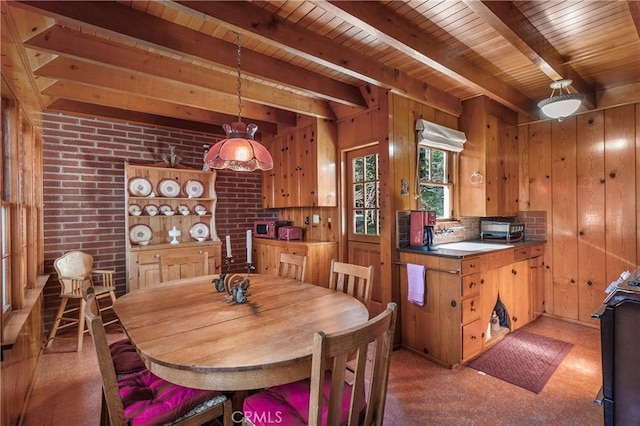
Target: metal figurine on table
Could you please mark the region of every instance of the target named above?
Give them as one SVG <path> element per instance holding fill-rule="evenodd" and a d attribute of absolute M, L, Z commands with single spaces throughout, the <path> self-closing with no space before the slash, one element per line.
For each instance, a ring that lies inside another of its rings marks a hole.
<path fill-rule="evenodd" d="M 226 290 L 225 284 L 225 280 L 228 272 L 233 262 L 233 258 L 231 256 L 227 256 L 224 262 L 226 266 L 226 271 L 221 271 L 219 277 L 213 279 L 212 283 L 214 283 L 215 287 L 218 292 L 222 292 Z"/>
<path fill-rule="evenodd" d="M 220 292 L 226 291 L 225 300 L 231 302 L 240 304 L 248 302 L 247 296 L 250 285 L 250 273 L 253 268 L 251 252 L 252 248 L 252 238 L 250 229 L 247 233 L 247 273 L 245 277 L 240 274 L 227 274 L 233 261 L 231 247 L 231 243 L 230 236 L 226 236 L 225 240 L 226 246 L 226 255 L 225 263 L 227 266 L 226 271 L 221 272 L 220 276 L 212 281 L 215 285 L 217 291 Z"/>

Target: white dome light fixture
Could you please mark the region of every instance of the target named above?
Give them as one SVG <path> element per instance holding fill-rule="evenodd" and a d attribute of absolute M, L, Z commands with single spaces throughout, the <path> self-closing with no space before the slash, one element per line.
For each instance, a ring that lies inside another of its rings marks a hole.
<path fill-rule="evenodd" d="M 561 80 L 557 80 L 550 84 L 552 91 L 550 97 L 539 102 L 537 105 L 546 116 L 561 121 L 566 117 L 576 112 L 580 106 L 584 98 L 583 94 L 575 93 L 569 93 L 567 88 L 571 85 L 572 80 L 568 79 Z M 563 94 L 563 88 L 567 92 Z M 558 94 L 555 96 L 556 90 L 558 90 Z"/>

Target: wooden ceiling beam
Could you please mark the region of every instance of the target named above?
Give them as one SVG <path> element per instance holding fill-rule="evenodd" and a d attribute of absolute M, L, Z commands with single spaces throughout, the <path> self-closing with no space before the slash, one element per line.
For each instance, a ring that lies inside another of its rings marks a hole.
<path fill-rule="evenodd" d="M 124 45 L 66 28 L 54 26 L 25 41 L 25 45 L 31 48 L 89 62 L 116 68 L 134 71 L 181 82 L 187 84 L 237 96 L 237 75 L 226 74 L 165 56 Z M 334 119 L 335 117 L 327 101 L 322 101 L 248 80 L 242 79 L 242 99 L 248 101 L 283 109 L 296 113 L 304 114 L 326 119 Z"/>
<path fill-rule="evenodd" d="M 373 59 L 356 51 L 282 19 L 265 9 L 246 2 L 220 2 L 178 1 L 181 5 L 201 13 L 219 25 L 234 31 L 249 33 L 265 42 L 290 51 L 305 59 L 371 84 L 385 88 L 420 102 L 428 104 L 455 115 L 461 115 L 461 103 L 459 99 L 447 93 Z M 365 7 L 372 2 L 366 2 Z M 325 7 L 324 2 L 320 7 Z"/>
<path fill-rule="evenodd" d="M 220 135 L 222 139 L 225 135 L 225 132 L 220 125 L 187 120 L 151 114 L 89 103 L 66 99 L 58 99 L 50 104 L 47 108 L 47 111 L 55 111 L 71 113 L 91 117 L 104 117 L 120 121 L 133 122 L 142 124 L 189 130 Z"/>
<path fill-rule="evenodd" d="M 636 29 L 637 34 L 638 32 L 638 36 L 640 39 L 640 3 L 636 0 L 634 1 L 627 1 L 627 6 L 629 10 Z"/>
<path fill-rule="evenodd" d="M 564 79 L 571 79 L 573 88 L 586 97 L 583 104 L 589 108 L 596 108 L 596 96 L 595 91 L 546 39 L 531 23 L 521 11 L 510 1 L 488 1 L 464 0 L 464 3 L 484 20 L 495 30 L 534 64 L 553 81 Z"/>
<path fill-rule="evenodd" d="M 479 72 L 478 66 L 460 56 L 450 55 L 447 46 L 435 42 L 433 38 L 419 32 L 413 31 L 414 26 L 405 18 L 393 12 L 382 3 L 374 2 L 319 1 L 313 0 L 321 7 L 328 10 L 341 19 L 373 35 L 395 49 L 465 85 L 473 88 L 478 91 L 507 105 L 512 109 L 533 117 L 537 117 L 539 113 L 537 102 L 523 94 L 515 88 L 505 84 L 502 80 L 486 73 Z"/>
<path fill-rule="evenodd" d="M 59 81 L 43 90 L 43 94 L 56 99 L 60 98 L 121 109 L 170 117 L 183 120 L 213 124 L 237 121 L 237 115 L 230 115 L 172 103 L 133 94 L 125 96 L 112 90 L 69 82 Z M 260 133 L 277 134 L 277 125 L 269 122 L 250 120 L 257 125 Z"/>
<path fill-rule="evenodd" d="M 68 1 L 17 1 L 12 4 L 65 21 L 70 21 L 81 26 L 86 26 L 154 48 L 159 48 L 180 56 L 220 65 L 235 70 L 237 66 L 237 45 L 162 19 L 114 2 Z M 270 81 L 281 84 L 323 99 L 355 106 L 365 107 L 366 105 L 357 87 L 352 86 L 245 48 L 242 52 L 242 72 Z"/>
<path fill-rule="evenodd" d="M 85 85 L 106 88 L 120 92 L 123 96 L 134 94 L 152 99 L 184 105 L 207 110 L 216 111 L 231 115 L 238 113 L 237 96 L 205 89 L 195 86 L 120 69 L 116 69 L 64 57 L 59 57 L 33 71 L 36 75 L 63 81 L 74 81 Z M 275 108 L 242 100 L 242 116 L 252 120 L 259 120 L 276 123 L 278 118 L 283 118 L 282 112 L 278 113 Z M 296 120 L 294 113 L 288 112 L 289 118 L 286 124 L 294 124 Z"/>

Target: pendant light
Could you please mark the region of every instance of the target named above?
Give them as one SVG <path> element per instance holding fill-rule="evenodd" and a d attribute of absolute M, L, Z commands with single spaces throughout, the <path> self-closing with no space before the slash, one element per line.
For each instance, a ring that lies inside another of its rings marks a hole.
<path fill-rule="evenodd" d="M 584 97 L 582 94 L 576 93 L 570 94 L 567 89 L 573 81 L 569 79 L 562 79 L 549 84 L 552 89 L 550 97 L 539 102 L 538 106 L 546 116 L 561 121 L 566 117 L 576 112 L 580 106 Z M 554 96 L 557 89 L 559 94 Z M 563 88 L 567 92 L 563 94 Z"/>
<path fill-rule="evenodd" d="M 226 133 L 226 138 L 216 143 L 207 153 L 204 158 L 205 164 L 214 169 L 229 169 L 235 171 L 242 171 L 269 170 L 273 168 L 273 161 L 271 155 L 265 147 L 253 139 L 258 127 L 254 124 L 245 124 L 241 119 L 241 53 L 240 34 L 236 32 L 237 40 L 237 84 L 238 106 L 238 121 L 221 125 Z"/>

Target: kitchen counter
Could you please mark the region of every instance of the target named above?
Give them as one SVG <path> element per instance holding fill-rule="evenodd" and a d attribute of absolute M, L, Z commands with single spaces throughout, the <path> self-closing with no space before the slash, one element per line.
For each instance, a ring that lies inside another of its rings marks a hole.
<path fill-rule="evenodd" d="M 481 244 L 485 246 L 494 245 L 496 246 L 495 250 L 485 249 L 486 248 L 475 250 L 471 249 L 467 250 L 462 250 L 447 248 L 439 248 L 439 246 L 445 246 L 451 243 L 444 243 L 435 246 L 439 249 L 431 251 L 415 249 L 408 247 L 398 249 L 397 251 L 417 254 L 462 259 L 495 252 L 501 250 L 509 250 L 527 248 L 539 244 L 543 244 L 547 242 L 544 240 L 535 240 L 525 240 L 507 243 L 499 242 L 491 242 L 484 240 L 474 240 L 462 241 L 458 243 L 466 243 Z"/>

